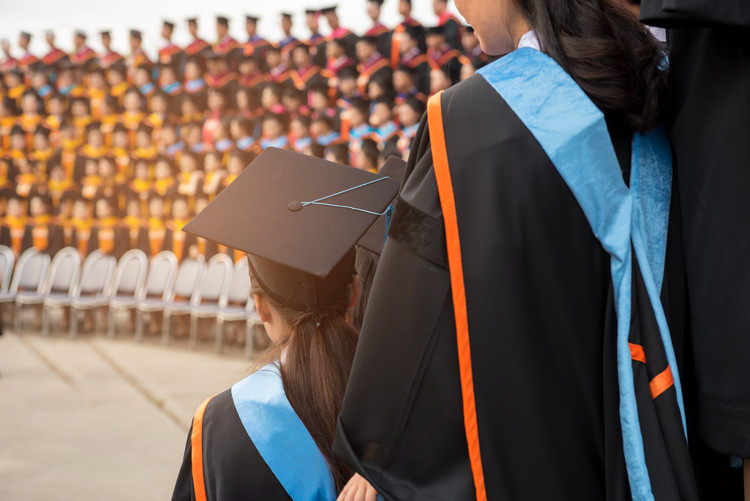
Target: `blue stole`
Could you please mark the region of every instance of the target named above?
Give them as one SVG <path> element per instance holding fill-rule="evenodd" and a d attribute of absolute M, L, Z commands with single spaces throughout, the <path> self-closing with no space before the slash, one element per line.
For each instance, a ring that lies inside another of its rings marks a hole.
<path fill-rule="evenodd" d="M 333 131 L 329 133 L 318 137 L 317 138 L 317 143 L 323 146 L 328 146 L 332 143 L 338 140 L 340 136 L 337 132 Z"/>
<path fill-rule="evenodd" d="M 671 187 L 671 150 L 665 131 L 660 127 L 643 134 L 634 134 L 630 189 L 624 182 L 603 114 L 574 81 L 552 58 L 532 48 L 521 48 L 479 70 L 479 74 L 495 89 L 538 141 L 576 198 L 598 240 L 611 257 L 611 271 L 617 319 L 617 357 L 620 403 L 620 415 L 624 452 L 633 501 L 653 500 L 636 402 L 631 355 L 628 342 L 631 312 L 631 282 L 634 250 L 657 321 L 668 362 L 671 367 L 684 430 L 685 426 L 684 407 L 676 360 L 660 296 L 664 270 Z"/>
<path fill-rule="evenodd" d="M 288 138 L 285 136 L 281 136 L 273 140 L 269 139 L 261 139 L 261 147 L 264 149 L 270 147 L 285 148 L 288 144 Z"/>
<path fill-rule="evenodd" d="M 336 486 L 327 462 L 308 431 L 291 406 L 285 394 L 278 366 L 274 364 L 269 364 L 236 384 L 231 389 L 233 402 L 245 429 L 263 459 L 289 495 L 295 501 L 334 501 L 337 496 Z"/>

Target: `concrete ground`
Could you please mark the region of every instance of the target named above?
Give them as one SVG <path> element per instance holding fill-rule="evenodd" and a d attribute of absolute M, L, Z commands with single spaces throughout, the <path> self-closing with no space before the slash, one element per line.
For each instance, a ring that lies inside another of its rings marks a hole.
<path fill-rule="evenodd" d="M 136 343 L 131 337 L 113 340 L 90 334 L 71 340 L 59 332 L 48 338 L 30 330 L 17 334 L 7 330 L 0 340 L 0 501 L 69 500 L 169 500 L 182 457 L 189 425 L 194 411 L 204 399 L 225 389 L 248 374 L 252 362 L 238 355 L 218 356 L 208 350 L 192 351 L 183 346 L 164 347 L 155 342 Z"/>

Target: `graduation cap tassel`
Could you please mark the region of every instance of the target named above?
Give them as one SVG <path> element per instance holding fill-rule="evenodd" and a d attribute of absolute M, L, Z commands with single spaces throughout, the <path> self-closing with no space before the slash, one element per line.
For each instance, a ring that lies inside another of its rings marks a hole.
<path fill-rule="evenodd" d="M 371 211 L 366 209 L 336 204 L 322 203 L 321 201 L 358 189 L 362 188 L 375 183 L 380 182 L 389 178 L 380 178 L 325 196 L 309 202 L 293 202 L 289 204 L 289 209 L 293 211 L 297 211 L 309 205 L 316 205 L 348 209 L 362 212 L 378 216 L 387 215 L 387 226 L 389 217 L 389 211 L 392 211 L 392 206 L 389 206 L 385 211 L 381 212 Z"/>

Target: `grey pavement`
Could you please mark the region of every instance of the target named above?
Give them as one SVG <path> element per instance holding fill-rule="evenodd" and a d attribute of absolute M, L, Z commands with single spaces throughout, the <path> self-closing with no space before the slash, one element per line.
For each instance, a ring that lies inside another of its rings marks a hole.
<path fill-rule="evenodd" d="M 34 332 L 7 333 L 0 338 L 0 501 L 71 500 L 160 500 L 169 499 L 182 458 L 189 425 L 194 411 L 204 399 L 226 389 L 249 373 L 251 362 L 239 356 L 219 356 L 207 351 L 194 352 L 178 346 L 163 347 L 154 343 L 139 344 L 130 339 L 108 339 L 90 335 L 71 340 L 61 336 L 43 337 Z"/>

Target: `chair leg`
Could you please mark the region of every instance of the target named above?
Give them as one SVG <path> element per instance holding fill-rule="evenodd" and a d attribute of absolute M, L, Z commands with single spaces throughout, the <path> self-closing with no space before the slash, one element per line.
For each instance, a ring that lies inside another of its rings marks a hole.
<path fill-rule="evenodd" d="M 70 325 L 69 336 L 71 339 L 75 339 L 77 335 L 78 311 L 77 309 L 72 306 L 70 308 Z"/>
<path fill-rule="evenodd" d="M 49 336 L 49 309 L 46 305 L 42 305 L 42 335 L 46 337 Z"/>
<path fill-rule="evenodd" d="M 162 338 L 162 344 L 166 346 L 169 344 L 169 335 L 171 315 L 168 311 L 164 311 L 163 314 Z"/>
<path fill-rule="evenodd" d="M 138 343 L 143 341 L 143 318 L 141 310 L 136 310 L 135 325 L 136 330 L 135 331 L 135 339 Z"/>
<path fill-rule="evenodd" d="M 114 339 L 116 334 L 115 317 L 115 311 L 111 306 L 108 310 L 108 337 Z"/>
<path fill-rule="evenodd" d="M 197 349 L 198 327 L 198 319 L 195 315 L 190 315 L 189 338 L 189 347 L 192 349 Z"/>
<path fill-rule="evenodd" d="M 17 303 L 14 308 L 15 311 L 14 316 L 14 330 L 16 334 L 20 334 L 22 329 L 23 319 L 22 320 L 23 314 L 23 305 Z"/>
<path fill-rule="evenodd" d="M 215 328 L 216 332 L 215 337 L 216 337 L 215 342 L 215 349 L 216 353 L 221 354 L 223 351 L 223 346 L 224 324 L 224 320 L 218 317 L 216 319 Z"/>

